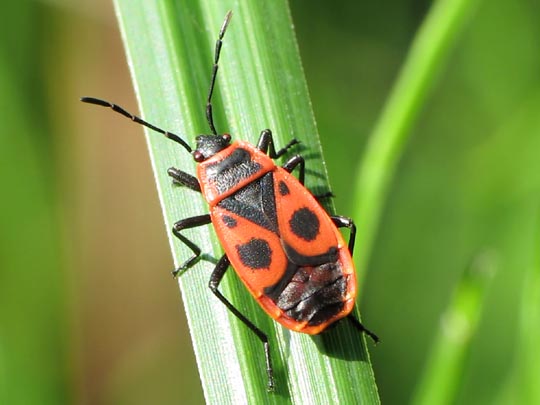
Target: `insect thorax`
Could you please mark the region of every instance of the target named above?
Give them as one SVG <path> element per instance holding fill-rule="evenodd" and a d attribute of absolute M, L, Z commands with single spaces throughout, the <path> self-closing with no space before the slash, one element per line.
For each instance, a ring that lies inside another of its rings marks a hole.
<path fill-rule="evenodd" d="M 249 144 L 242 142 L 235 142 L 230 146 L 209 159 L 199 164 L 198 171 L 198 175 L 202 190 L 208 203 L 212 206 L 214 205 L 275 168 L 273 161 L 267 156 Z"/>

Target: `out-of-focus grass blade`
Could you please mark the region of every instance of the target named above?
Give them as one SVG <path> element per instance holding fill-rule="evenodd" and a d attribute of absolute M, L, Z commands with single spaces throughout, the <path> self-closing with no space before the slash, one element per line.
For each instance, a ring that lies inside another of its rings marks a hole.
<path fill-rule="evenodd" d="M 172 1 L 156 2 L 116 0 L 116 8 L 141 109 L 145 119 L 179 134 L 191 143 L 196 134 L 209 132 L 204 114 L 205 100 L 208 89 L 215 41 L 226 12 L 231 9 L 234 14 L 224 41 L 214 102 L 215 120 L 218 131 L 231 133 L 234 139 L 243 139 L 255 143 L 261 130 L 271 127 L 278 145 L 283 145 L 295 136 L 303 143 L 297 151 L 304 154 L 308 168 L 306 182 L 316 192 L 329 191 L 325 170 L 287 2 L 282 0 L 267 2 L 213 1 L 176 2 Z M 210 227 L 201 227 L 185 234 L 198 243 L 205 255 L 195 267 L 181 277 L 180 282 L 205 396 L 209 403 L 379 403 L 378 394 L 363 337 L 346 322 L 324 335 L 311 337 L 284 330 L 261 311 L 234 275 L 227 275 L 222 286 L 223 293 L 258 326 L 268 334 L 271 342 L 277 391 L 272 394 L 267 393 L 262 344 L 212 295 L 207 286 L 210 273 L 222 252 Z M 200 196 L 190 191 L 172 187 L 165 170 L 171 166 L 193 173 L 195 166 L 191 157 L 181 148 L 156 133 L 148 133 L 148 141 L 168 232 L 174 221 L 207 212 L 208 208 Z M 180 242 L 170 238 L 176 264 L 183 262 L 190 253 Z"/>
<path fill-rule="evenodd" d="M 428 358 L 423 374 L 419 381 L 412 403 L 417 405 L 432 404 L 448 404 L 453 403 L 462 376 L 467 353 L 472 337 L 475 332 L 481 315 L 489 281 L 492 277 L 496 269 L 496 259 L 492 252 L 486 251 L 477 256 L 458 284 L 454 296 L 441 320 L 441 325 Z"/>
<path fill-rule="evenodd" d="M 41 73 L 43 59 L 35 56 L 46 37 L 38 28 L 43 24 L 42 16 L 31 2 L 1 2 L 0 13 L 4 18 L 0 32 L 0 100 L 1 118 L 0 141 L 0 398 L 0 404 L 56 404 L 70 402 L 67 354 L 70 348 L 67 341 L 65 301 L 65 275 L 60 254 L 61 239 L 57 208 L 57 185 L 54 175 L 52 138 L 47 124 Z"/>
<path fill-rule="evenodd" d="M 537 381 L 540 375 L 540 348 L 538 343 L 540 342 L 540 255 L 538 249 L 540 241 L 540 216 L 537 211 L 537 232 L 535 240 L 535 259 L 527 274 L 524 285 L 521 312 L 520 339 L 518 346 L 521 350 L 521 356 L 523 372 L 523 379 L 519 379 L 524 383 L 521 390 L 523 396 L 520 403 L 540 403 L 540 386 Z"/>
<path fill-rule="evenodd" d="M 524 282 L 521 307 L 519 337 L 517 345 L 518 353 L 518 368 L 515 373 L 516 386 L 518 387 L 518 403 L 530 403 L 528 404 L 540 403 L 540 386 L 537 381 L 540 376 L 540 349 L 539 345 L 540 339 L 540 255 L 538 252 L 538 247 L 540 242 L 539 221 L 540 216 L 537 212 L 537 232 L 534 245 L 536 250 L 535 255 L 534 262 L 527 272 Z"/>
<path fill-rule="evenodd" d="M 540 339 L 540 255 L 538 251 L 540 240 L 540 211 L 536 207 L 535 211 L 536 221 L 536 229 L 533 242 L 530 244 L 533 258 L 530 265 L 525 273 L 522 289 L 518 336 L 515 346 L 516 350 L 515 362 L 509 372 L 508 381 L 500 391 L 498 403 L 503 404 L 509 403 L 530 404 L 540 403 L 540 387 L 538 380 L 540 373 L 540 364 L 538 360 L 540 356 L 540 349 L 538 343 Z"/>
<path fill-rule="evenodd" d="M 414 39 L 411 48 L 392 91 L 369 140 L 365 154 L 357 172 L 354 197 L 356 209 L 352 216 L 357 219 L 359 230 L 357 243 L 358 251 L 356 255 L 359 275 L 364 275 L 381 214 L 383 210 L 385 197 L 396 166 L 407 143 L 411 129 L 438 75 L 443 69 L 449 53 L 456 42 L 462 29 L 478 0 L 439 0 L 434 3 Z"/>

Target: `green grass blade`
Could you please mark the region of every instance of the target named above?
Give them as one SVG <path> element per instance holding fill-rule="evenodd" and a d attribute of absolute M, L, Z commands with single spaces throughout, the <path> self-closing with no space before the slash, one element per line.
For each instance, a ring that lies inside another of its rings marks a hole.
<path fill-rule="evenodd" d="M 261 129 L 272 128 L 278 145 L 283 145 L 294 136 L 300 140 L 308 169 L 306 183 L 317 192 L 329 190 L 325 169 L 287 2 L 282 0 L 269 2 L 206 1 L 180 3 L 167 0 L 158 4 L 153 2 L 116 0 L 116 7 L 142 114 L 149 121 L 179 134 L 191 142 L 195 134 L 208 132 L 204 114 L 205 99 L 208 89 L 214 45 L 219 28 L 227 11 L 233 9 L 234 15 L 225 38 L 215 98 L 215 121 L 219 132 L 231 132 L 233 138 L 256 142 Z M 379 399 L 364 339 L 346 323 L 321 336 L 311 337 L 284 330 L 263 313 L 234 275 L 227 275 L 222 285 L 223 293 L 258 326 L 268 334 L 272 345 L 277 393 L 267 394 L 262 345 L 243 325 L 232 316 L 207 288 L 208 278 L 222 251 L 210 227 L 203 227 L 186 233 L 207 255 L 179 280 L 187 313 L 205 396 L 209 403 L 378 403 Z M 172 165 L 193 174 L 195 166 L 191 158 L 184 150 L 157 134 L 150 133 L 148 141 L 168 233 L 175 220 L 208 212 L 208 208 L 199 195 L 172 186 L 165 170 Z M 176 240 L 169 238 L 177 265 L 190 253 Z"/>
<path fill-rule="evenodd" d="M 534 218 L 534 229 L 528 245 L 530 254 L 529 262 L 524 275 L 521 291 L 521 297 L 518 330 L 518 336 L 515 346 L 515 357 L 513 366 L 508 374 L 508 380 L 499 392 L 497 404 L 513 403 L 534 404 L 540 402 L 540 387 L 537 382 L 540 374 L 540 365 L 538 361 L 540 350 L 538 344 L 540 337 L 540 255 L 538 251 L 538 246 L 540 242 L 540 212 L 537 201 L 532 208 L 527 210 L 531 213 L 530 218 Z"/>
<path fill-rule="evenodd" d="M 540 255 L 538 252 L 538 248 L 540 241 L 540 231 L 539 210 L 536 214 L 536 231 L 533 250 L 534 254 L 534 261 L 526 273 L 524 283 L 521 307 L 519 331 L 518 352 L 518 365 L 519 369 L 516 373 L 516 385 L 517 385 L 521 403 L 540 403 L 540 387 L 538 383 L 538 378 L 540 375 L 540 364 L 538 360 L 540 357 L 540 350 L 538 343 L 540 340 Z"/>
<path fill-rule="evenodd" d="M 540 238 L 540 223 L 537 209 L 536 216 L 536 232 L 533 247 L 533 262 L 526 272 L 523 286 L 519 330 L 519 339 L 517 345 L 517 356 L 516 369 L 514 373 L 514 384 L 517 389 L 516 396 L 520 403 L 539 403 L 540 399 L 540 387 L 538 384 L 538 377 L 540 374 L 540 366 L 538 360 L 540 353 L 538 344 L 540 338 L 540 256 L 537 249 Z"/>
<path fill-rule="evenodd" d="M 70 347 L 67 330 L 68 318 L 66 308 L 66 276 L 61 249 L 62 238 L 60 230 L 57 194 L 58 186 L 53 158 L 53 138 L 47 121 L 43 81 L 44 60 L 36 56 L 36 52 L 51 36 L 39 30 L 45 20 L 45 15 L 27 2 L 1 2 L 0 14 L 6 16 L 0 29 L 0 103 L 2 112 L 0 136 L 0 182 L 1 186 L 0 207 L 0 404 L 57 404 L 70 402 L 71 396 L 68 364 Z"/>
<path fill-rule="evenodd" d="M 456 289 L 454 296 L 441 320 L 441 324 L 430 353 L 423 374 L 420 378 L 412 402 L 417 405 L 430 404 L 446 404 L 453 403 L 460 386 L 461 379 L 465 366 L 466 356 L 480 319 L 486 295 L 488 284 L 496 269 L 496 263 L 492 253 L 485 252 L 476 257 L 470 268 L 465 272 Z"/>
<path fill-rule="evenodd" d="M 439 73 L 443 69 L 445 61 L 460 32 L 476 4 L 478 0 L 438 0 L 434 4 L 415 37 L 408 55 L 390 96 L 372 133 L 363 159 L 357 171 L 355 193 L 356 208 L 353 215 L 359 225 L 358 252 L 356 256 L 358 265 L 357 270 L 360 276 L 364 274 L 376 233 L 377 226 L 384 206 L 384 202 L 393 173 L 410 135 L 410 130 L 425 100 Z"/>

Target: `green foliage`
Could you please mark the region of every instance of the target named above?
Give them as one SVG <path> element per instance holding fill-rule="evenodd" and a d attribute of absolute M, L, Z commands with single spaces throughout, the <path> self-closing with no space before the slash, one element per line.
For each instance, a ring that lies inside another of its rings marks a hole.
<path fill-rule="evenodd" d="M 475 257 L 472 264 L 465 272 L 458 284 L 446 312 L 442 315 L 439 328 L 423 374 L 418 382 L 417 387 L 412 403 L 417 404 L 436 404 L 453 403 L 458 392 L 461 378 L 461 374 L 466 366 L 465 362 L 467 358 L 471 339 L 475 335 L 481 316 L 488 283 L 496 271 L 496 259 L 491 252 L 482 252 Z"/>
<path fill-rule="evenodd" d="M 278 328 L 255 304 L 233 274 L 227 275 L 223 291 L 275 341 L 277 395 L 266 394 L 261 344 L 215 300 L 205 285 L 220 250 L 209 227 L 188 233 L 209 254 L 180 280 L 206 396 L 212 402 L 288 403 L 312 402 L 377 403 L 379 390 L 383 403 L 429 402 L 464 403 L 538 403 L 539 277 L 538 242 L 540 190 L 540 77 L 538 6 L 533 2 L 443 0 L 430 2 L 321 2 L 302 0 L 291 2 L 292 20 L 283 1 L 118 1 L 117 6 L 143 115 L 157 125 L 176 131 L 192 142 L 194 134 L 208 131 L 204 111 L 214 41 L 226 10 L 235 12 L 225 43 L 215 99 L 217 129 L 254 142 L 262 128 L 271 127 L 281 145 L 295 135 L 304 142 L 298 151 L 308 157 L 308 186 L 318 192 L 333 190 L 338 214 L 353 216 L 359 227 L 357 250 L 363 277 L 360 302 L 364 322 L 383 339 L 371 353 L 377 384 L 376 388 L 364 345 L 356 346 L 359 337 L 345 325 L 314 339 Z M 150 329 L 137 308 L 130 307 L 119 292 L 117 303 L 103 303 L 102 279 L 86 285 L 74 246 L 127 233 L 94 226 L 74 232 L 85 237 L 67 244 L 58 229 L 75 225 L 76 209 L 63 210 L 60 201 L 78 189 L 72 159 L 85 159 L 93 177 L 122 166 L 113 155 L 104 170 L 102 146 L 73 151 L 68 146 L 80 130 L 80 116 L 68 113 L 80 95 L 110 96 L 94 90 L 96 81 L 110 83 L 119 78 L 117 52 L 88 39 L 108 35 L 112 12 L 77 2 L 3 2 L 0 47 L 0 91 L 2 126 L 0 133 L 0 181 L 3 190 L 0 217 L 0 403 L 69 403 L 74 390 L 81 402 L 144 403 L 147 395 L 172 380 L 178 384 L 156 399 L 165 404 L 172 392 L 178 402 L 197 398 L 199 387 L 187 373 L 192 369 L 164 345 L 156 357 L 139 344 L 135 353 L 126 345 L 107 346 L 114 329 L 92 328 L 110 305 L 128 320 L 141 315 L 141 329 Z M 171 165 L 192 172 L 195 164 L 182 149 L 152 133 L 150 147 L 169 232 L 172 221 L 207 211 L 200 197 L 172 187 L 165 171 Z M 67 338 L 65 296 L 74 296 L 73 284 L 65 281 L 61 250 L 73 255 L 73 271 L 84 292 L 85 308 L 70 305 L 72 338 L 92 330 L 84 345 Z M 462 275 L 472 258 L 487 252 L 497 266 L 490 281 Z M 89 264 L 137 260 L 139 255 L 119 258 L 112 249 L 90 258 Z M 138 227 L 129 230 L 144 250 L 154 250 L 136 217 Z M 118 276 L 130 289 L 139 281 L 115 267 L 102 269 L 105 274 Z M 108 186 L 105 197 L 121 206 L 130 203 L 117 187 Z M 291 26 L 293 20 L 311 93 L 308 97 Z M 374 169 L 375 191 L 354 191 L 352 186 L 367 180 Z M 55 146 L 49 124 L 53 122 L 70 136 Z M 72 189 L 58 185 L 59 167 L 66 168 Z M 177 241 L 170 241 L 179 262 L 188 254 Z M 50 35 L 57 24 L 63 24 L 65 43 Z M 85 63 L 66 64 L 66 57 L 84 53 Z M 99 198 L 92 187 L 81 199 L 90 204 Z M 88 60 L 104 60 L 103 70 L 87 67 Z M 85 82 L 83 94 L 73 88 L 76 77 Z M 418 53 L 417 32 L 424 36 L 424 52 Z M 426 56 L 424 65 L 411 65 L 415 55 Z M 106 129 L 107 143 L 122 136 Z M 155 277 L 164 277 L 162 266 L 155 265 Z M 110 346 L 123 361 L 115 364 Z M 317 128 L 310 110 L 310 98 L 317 118 Z M 137 296 L 146 309 L 148 295 Z M 124 104 L 128 94 L 111 100 Z M 175 338 L 170 345 L 190 346 Z M 325 153 L 323 162 L 316 128 Z M 148 330 L 130 334 L 134 340 Z M 122 157 L 131 159 L 127 146 Z"/>
<path fill-rule="evenodd" d="M 67 370 L 66 317 L 64 289 L 65 277 L 60 250 L 61 241 L 57 207 L 57 184 L 53 175 L 52 136 L 48 126 L 43 95 L 42 65 L 34 52 L 35 48 L 34 38 L 42 34 L 38 28 L 43 16 L 26 2 L 3 3 L 0 7 L 0 14 L 6 16 L 0 37 L 0 106 L 1 112 L 0 149 L 0 184 L 2 188 L 0 216 L 0 404 L 56 404 L 66 402 L 70 396 L 70 382 Z"/>

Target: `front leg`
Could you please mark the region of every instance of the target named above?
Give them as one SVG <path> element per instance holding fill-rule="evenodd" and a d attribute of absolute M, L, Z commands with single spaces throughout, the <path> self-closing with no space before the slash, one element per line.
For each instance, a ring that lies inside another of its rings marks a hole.
<path fill-rule="evenodd" d="M 197 178 L 187 173 L 173 167 L 172 167 L 167 170 L 167 174 L 173 179 L 173 183 L 179 185 L 184 186 L 198 192 L 201 192 L 201 188 Z"/>
<path fill-rule="evenodd" d="M 188 229 L 208 224 L 212 221 L 209 214 L 202 215 L 188 218 L 179 221 L 174 224 L 172 230 L 174 235 L 184 243 L 194 254 L 194 255 L 187 260 L 179 267 L 173 271 L 173 276 L 176 277 L 180 275 L 194 265 L 196 260 L 198 259 L 201 253 L 200 248 L 196 244 L 180 233 L 183 229 Z"/>
<path fill-rule="evenodd" d="M 263 152 L 268 154 L 268 156 L 274 159 L 279 157 L 283 155 L 288 149 L 294 145 L 299 143 L 299 141 L 293 138 L 285 147 L 276 152 L 272 134 L 271 130 L 266 129 L 261 132 L 259 140 L 257 146 L 257 148 Z"/>

